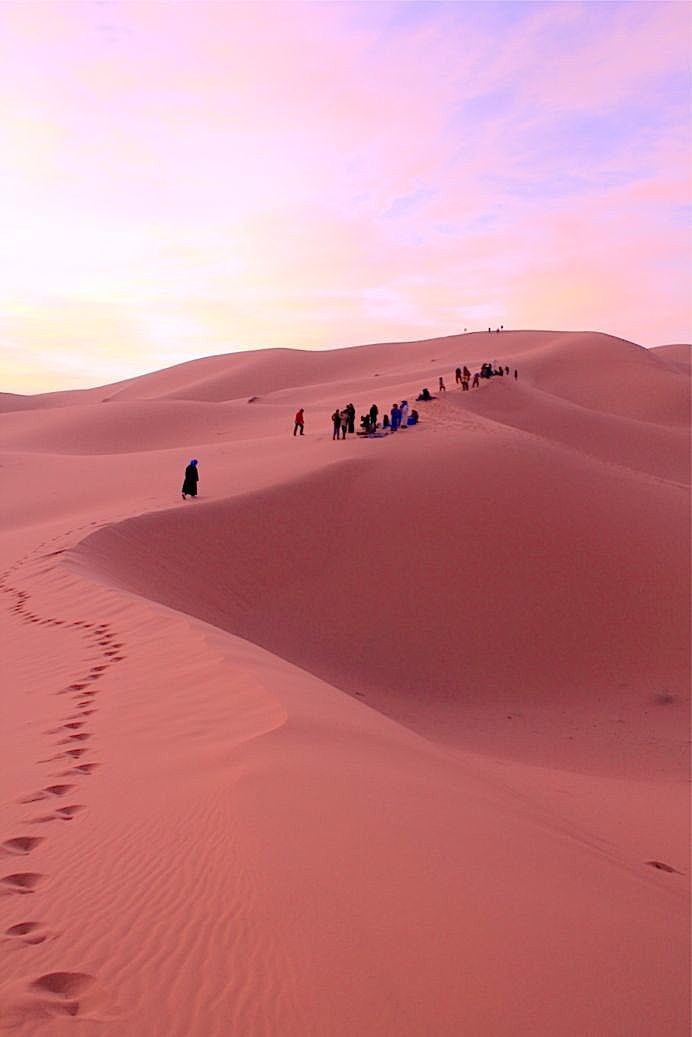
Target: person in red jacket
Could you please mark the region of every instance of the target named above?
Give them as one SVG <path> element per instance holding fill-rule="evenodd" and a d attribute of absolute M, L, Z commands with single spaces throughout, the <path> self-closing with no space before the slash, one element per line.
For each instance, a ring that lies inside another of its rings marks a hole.
<path fill-rule="evenodd" d="M 304 434 L 304 409 L 300 408 L 295 415 L 293 435 L 295 436 L 298 432 L 302 435 Z"/>

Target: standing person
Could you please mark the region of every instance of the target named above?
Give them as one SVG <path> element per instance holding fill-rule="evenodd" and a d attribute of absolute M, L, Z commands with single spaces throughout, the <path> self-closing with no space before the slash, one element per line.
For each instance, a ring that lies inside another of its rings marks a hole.
<path fill-rule="evenodd" d="M 407 427 L 409 407 L 408 406 L 408 401 L 405 400 L 401 402 L 400 409 L 400 423 L 401 427 Z"/>
<path fill-rule="evenodd" d="M 462 383 L 462 390 L 464 391 L 468 391 L 469 389 L 469 378 L 465 376 L 464 377 Z"/>
<path fill-rule="evenodd" d="M 197 459 L 192 459 L 185 469 L 184 481 L 182 488 L 182 497 L 185 501 L 187 495 L 195 499 L 197 495 L 197 486 L 199 478 L 198 468 L 197 467 L 198 463 Z"/>
<path fill-rule="evenodd" d="M 346 408 L 348 415 L 348 432 L 351 434 L 355 434 L 355 421 L 356 411 L 355 407 L 353 403 L 349 403 Z"/>
<path fill-rule="evenodd" d="M 377 421 L 379 410 L 377 406 L 373 403 L 371 406 L 369 413 L 370 419 L 370 425 L 372 432 L 376 431 L 377 427 Z"/>
<path fill-rule="evenodd" d="M 340 419 L 341 427 L 342 439 L 345 440 L 349 425 L 349 412 L 347 408 L 343 408 L 340 412 Z"/>
<path fill-rule="evenodd" d="M 457 367 L 455 371 L 455 384 L 460 384 L 462 381 L 462 372 L 460 367 Z"/>
<path fill-rule="evenodd" d="M 294 427 L 293 434 L 294 436 L 299 432 L 301 436 L 304 434 L 304 408 L 300 408 L 297 412 L 295 416 L 294 423 Z"/>
<path fill-rule="evenodd" d="M 480 376 L 479 372 L 475 372 L 477 373 L 474 373 L 472 384 L 472 388 L 476 388 L 479 387 L 480 383 Z"/>
<path fill-rule="evenodd" d="M 340 438 L 341 420 L 339 409 L 338 408 L 332 413 L 333 431 L 333 440 L 337 440 Z"/>
<path fill-rule="evenodd" d="M 442 376 L 439 376 L 439 391 L 442 392 L 442 391 L 446 392 L 446 389 L 443 378 Z"/>
<path fill-rule="evenodd" d="M 505 365 L 505 374 L 508 376 L 510 374 L 510 370 L 509 366 Z"/>
<path fill-rule="evenodd" d="M 471 373 L 467 366 L 465 365 L 464 364 L 463 373 L 463 378 L 467 379 L 468 381 L 471 377 Z"/>
<path fill-rule="evenodd" d="M 397 430 L 399 426 L 400 416 L 400 411 L 397 403 L 394 403 L 391 408 L 390 414 L 391 416 L 391 431 L 393 432 Z"/>

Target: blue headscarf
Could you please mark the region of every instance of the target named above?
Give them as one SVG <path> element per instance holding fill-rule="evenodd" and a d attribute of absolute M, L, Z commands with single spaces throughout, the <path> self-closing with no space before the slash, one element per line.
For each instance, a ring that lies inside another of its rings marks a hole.
<path fill-rule="evenodd" d="M 196 466 L 198 463 L 197 459 L 192 459 L 190 462 L 191 465 Z"/>

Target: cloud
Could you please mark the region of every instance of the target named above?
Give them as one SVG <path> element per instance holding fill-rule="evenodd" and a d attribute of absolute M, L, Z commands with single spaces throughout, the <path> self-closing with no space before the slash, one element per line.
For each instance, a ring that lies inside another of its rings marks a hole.
<path fill-rule="evenodd" d="M 49 355 L 88 371 L 91 356 L 120 376 L 136 361 L 149 368 L 167 359 L 260 345 L 319 346 L 451 332 L 474 321 L 536 326 L 597 326 L 643 341 L 679 340 L 689 336 L 689 241 L 683 217 L 690 193 L 684 173 L 690 158 L 687 11 L 676 4 L 344 4 L 50 5 L 26 3 L 3 8 L 0 48 L 1 186 L 0 306 L 11 323 L 12 341 L 36 359 L 36 387 L 46 385 Z M 4 368 L 9 385 L 16 358 Z"/>

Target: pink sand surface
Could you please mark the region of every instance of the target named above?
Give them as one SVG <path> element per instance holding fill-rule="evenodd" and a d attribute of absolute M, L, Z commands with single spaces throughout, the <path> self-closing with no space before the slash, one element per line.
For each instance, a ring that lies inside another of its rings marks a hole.
<path fill-rule="evenodd" d="M 0 710 L 0 1029 L 58 1037 L 264 1037 L 596 1035 L 686 1035 L 689 1031 L 689 346 L 648 349 L 600 334 L 515 331 L 315 353 L 280 350 L 207 358 L 107 387 L 33 397 L 0 396 L 0 454 L 5 490 L 0 518 L 0 626 L 3 648 L 3 691 Z M 330 413 L 352 399 L 360 413 L 435 387 L 442 373 L 449 392 L 420 409 L 421 425 L 382 439 L 331 441 Z M 465 394 L 454 386 L 454 367 L 488 359 L 520 371 Z M 181 471 L 192 455 L 200 460 L 200 499 L 180 500 Z M 293 413 L 306 407 L 306 437 L 291 437 Z"/>

